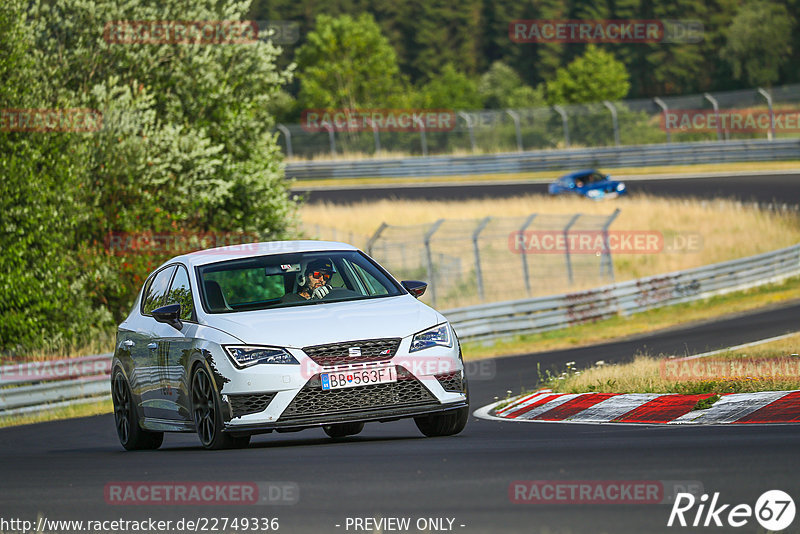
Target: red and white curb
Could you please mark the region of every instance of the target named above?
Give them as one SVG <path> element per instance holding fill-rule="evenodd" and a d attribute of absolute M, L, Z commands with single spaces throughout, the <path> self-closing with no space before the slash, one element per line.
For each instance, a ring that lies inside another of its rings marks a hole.
<path fill-rule="evenodd" d="M 562 394 L 543 389 L 508 401 L 499 401 L 476 410 L 473 414 L 479 418 L 504 421 L 536 422 L 596 423 L 675 424 L 735 424 L 800 423 L 800 391 L 789 391 L 725 394 L 710 408 L 702 410 L 692 410 L 698 401 L 712 396 L 713 394 L 684 395 L 676 394 L 622 394 L 600 393 Z M 505 403 L 501 408 L 495 408 Z"/>

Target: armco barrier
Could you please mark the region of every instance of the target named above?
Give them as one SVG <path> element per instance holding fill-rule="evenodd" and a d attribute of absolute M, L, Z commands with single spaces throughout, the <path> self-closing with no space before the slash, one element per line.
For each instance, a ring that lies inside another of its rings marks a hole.
<path fill-rule="evenodd" d="M 480 305 L 448 310 L 441 312 L 451 321 L 461 341 L 471 341 L 510 336 L 518 334 L 542 332 L 610 317 L 618 314 L 627 315 L 662 306 L 703 299 L 707 297 L 778 281 L 791 276 L 800 275 L 800 244 L 787 248 L 755 256 L 672 273 L 618 283 L 591 290 L 567 294 Z"/>
<path fill-rule="evenodd" d="M 554 150 L 545 150 L 511 153 L 465 156 L 441 156 L 343 161 L 317 161 L 288 163 L 285 171 L 286 177 L 301 180 L 313 179 L 413 177 L 518 173 L 541 171 L 557 171 L 593 167 L 608 169 L 626 167 L 757 161 L 779 161 L 800 159 L 800 139 L 760 140 L 701 142 Z"/>
<path fill-rule="evenodd" d="M 474 341 L 557 329 L 610 317 L 619 314 L 626 315 L 662 306 L 703 299 L 712 296 L 778 281 L 800 274 L 800 244 L 787 248 L 755 256 L 667 274 L 628 281 L 580 292 L 445 310 L 444 315 L 450 320 L 462 341 Z M 4 416 L 40 410 L 46 405 L 59 406 L 107 398 L 109 391 L 110 353 L 82 358 L 44 362 L 31 362 L 0 367 L 0 414 Z"/>

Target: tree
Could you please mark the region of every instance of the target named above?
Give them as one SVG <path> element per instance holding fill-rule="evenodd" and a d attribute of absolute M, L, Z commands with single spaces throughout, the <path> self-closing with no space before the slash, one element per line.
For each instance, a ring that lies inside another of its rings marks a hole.
<path fill-rule="evenodd" d="M 342 108 L 353 109 L 375 107 L 390 107 L 401 94 L 399 69 L 395 52 L 371 15 L 364 13 L 356 19 L 348 15 L 334 17 L 319 15 L 316 20 L 315 30 L 308 35 L 306 43 L 297 51 L 298 72 L 297 76 L 300 82 L 299 100 L 302 108 Z"/>
<path fill-rule="evenodd" d="M 478 91 L 483 100 L 484 107 L 489 109 L 508 108 L 527 108 L 540 107 L 545 105 L 543 94 L 541 86 L 535 89 L 525 85 L 516 71 L 501 61 L 496 61 L 491 66 L 489 70 L 481 76 L 478 86 Z"/>
<path fill-rule="evenodd" d="M 110 232 L 149 233 L 256 232 L 263 237 L 293 236 L 296 205 L 290 200 L 268 105 L 292 73 L 274 68 L 278 49 L 267 42 L 252 41 L 241 44 L 119 44 L 104 38 L 105 21 L 240 20 L 248 5 L 240 2 L 221 5 L 214 0 L 201 0 L 189 6 L 176 0 L 164 0 L 157 8 L 130 1 L 123 6 L 111 0 L 11 0 L 0 7 L 0 94 L 3 108 L 94 108 L 103 114 L 102 128 L 95 132 L 0 132 L 0 198 L 0 351 L 19 345 L 29 350 L 46 342 L 88 339 L 90 327 L 105 328 L 126 314 L 144 276 L 174 251 L 167 251 L 160 256 L 114 255 L 102 246 Z"/>
<path fill-rule="evenodd" d="M 435 76 L 419 89 L 418 106 L 427 109 L 463 109 L 468 110 L 482 108 L 482 99 L 478 91 L 476 83 L 466 75 L 456 69 L 454 65 L 448 63 L 437 76 Z"/>
<path fill-rule="evenodd" d="M 81 163 L 87 134 L 0 131 L 0 276 L 0 353 L 20 354 L 34 347 L 54 348 L 66 341 L 81 336 L 89 337 L 93 326 L 105 327 L 110 324 L 109 312 L 92 306 L 91 298 L 85 294 L 75 297 L 87 289 L 81 278 L 83 267 L 69 251 L 76 248 L 75 228 L 86 217 L 78 187 L 85 169 Z M 47 91 L 40 71 L 32 56 L 33 36 L 25 19 L 26 1 L 9 0 L 0 4 L 0 110 L 40 108 Z"/>
<path fill-rule="evenodd" d="M 615 59 L 613 55 L 600 49 L 593 45 L 589 45 L 584 55 L 577 58 L 564 68 L 559 68 L 554 80 L 547 82 L 547 99 L 550 104 L 571 104 L 597 102 L 605 100 L 620 100 L 626 96 L 630 87 L 629 76 L 624 64 Z"/>
<path fill-rule="evenodd" d="M 734 78 L 741 80 L 746 80 L 750 86 L 769 85 L 779 79 L 781 66 L 785 64 L 791 52 L 791 46 L 793 19 L 784 5 L 773 3 L 766 0 L 759 0 L 742 6 L 728 29 L 727 41 L 719 55 L 728 62 L 732 68 Z"/>

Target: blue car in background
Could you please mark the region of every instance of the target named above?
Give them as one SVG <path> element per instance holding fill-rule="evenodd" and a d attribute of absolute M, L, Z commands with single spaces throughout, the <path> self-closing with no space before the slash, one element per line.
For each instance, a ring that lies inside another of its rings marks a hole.
<path fill-rule="evenodd" d="M 592 199 L 597 200 L 607 198 L 614 198 L 618 196 L 627 194 L 626 185 L 622 182 L 610 179 L 611 177 L 603 174 L 593 169 L 588 169 L 567 174 L 561 177 L 556 181 L 549 184 L 548 191 L 550 195 L 577 194 Z"/>

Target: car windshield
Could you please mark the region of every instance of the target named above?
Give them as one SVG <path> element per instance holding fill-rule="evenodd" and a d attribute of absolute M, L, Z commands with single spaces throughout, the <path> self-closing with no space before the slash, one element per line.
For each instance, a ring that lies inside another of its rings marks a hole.
<path fill-rule="evenodd" d="M 221 262 L 204 266 L 198 268 L 203 304 L 208 313 L 225 313 L 336 302 L 401 295 L 403 291 L 384 271 L 362 253 L 357 251 L 333 251 L 273 255 Z M 313 293 L 318 286 L 324 286 L 321 292 Z"/>

